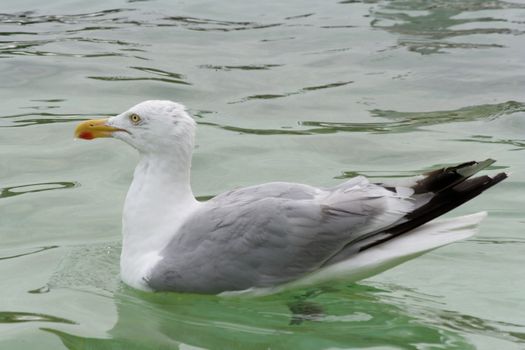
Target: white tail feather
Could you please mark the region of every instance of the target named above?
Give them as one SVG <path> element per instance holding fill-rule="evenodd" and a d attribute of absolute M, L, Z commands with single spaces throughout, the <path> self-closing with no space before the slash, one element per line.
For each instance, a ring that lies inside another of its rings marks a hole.
<path fill-rule="evenodd" d="M 487 216 L 487 212 L 480 212 L 475 214 L 448 219 L 435 220 L 391 240 L 375 246 L 353 256 L 348 259 L 321 270 L 295 283 L 303 284 L 320 283 L 336 278 L 351 282 L 366 278 L 384 271 L 439 247 L 470 237 L 477 232 L 478 224 Z"/>

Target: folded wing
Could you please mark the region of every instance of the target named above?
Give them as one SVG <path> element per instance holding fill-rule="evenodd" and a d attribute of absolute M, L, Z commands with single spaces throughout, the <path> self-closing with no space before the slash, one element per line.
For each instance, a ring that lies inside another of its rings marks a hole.
<path fill-rule="evenodd" d="M 173 239 L 162 252 L 161 260 L 150 273 L 147 282 L 153 290 L 166 290 L 211 293 L 277 286 L 298 280 L 311 274 L 335 266 L 332 270 L 351 269 L 345 262 L 357 261 L 355 265 L 368 261 L 366 257 L 383 248 L 398 249 L 381 255 L 376 261 L 388 261 L 380 266 L 393 266 L 390 256 L 399 263 L 426 251 L 455 240 L 452 235 L 428 239 L 432 227 L 417 228 L 474 197 L 505 178 L 506 174 L 499 174 L 492 178 L 485 176 L 472 179 L 467 179 L 494 161 L 489 160 L 482 162 L 471 162 L 425 174 L 403 184 L 373 184 L 363 177 L 357 177 L 331 189 L 320 189 L 304 185 L 284 183 L 272 183 L 230 191 L 207 202 L 183 224 Z M 464 231 L 457 239 L 475 232 L 469 228 L 465 231 L 463 221 L 434 227 L 442 231 L 448 227 L 459 227 Z M 406 249 L 399 249 L 401 243 L 408 244 L 411 231 L 419 232 Z M 374 271 L 373 267 L 358 269 L 364 277 L 363 271 Z M 481 221 L 481 216 L 477 216 L 475 222 Z"/>

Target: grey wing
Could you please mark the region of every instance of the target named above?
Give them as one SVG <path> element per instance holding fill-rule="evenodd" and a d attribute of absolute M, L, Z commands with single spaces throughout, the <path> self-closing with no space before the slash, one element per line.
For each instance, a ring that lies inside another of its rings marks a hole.
<path fill-rule="evenodd" d="M 380 186 L 371 184 L 362 177 L 330 190 L 321 190 L 302 185 L 277 183 L 258 186 L 234 191 L 209 201 L 183 225 L 176 236 L 163 251 L 163 258 L 151 272 L 147 282 L 153 289 L 208 293 L 218 293 L 224 291 L 241 290 L 253 287 L 268 287 L 292 281 L 318 269 L 348 243 L 362 235 L 392 224 L 412 209 L 413 203 L 405 196 L 400 196 Z"/>

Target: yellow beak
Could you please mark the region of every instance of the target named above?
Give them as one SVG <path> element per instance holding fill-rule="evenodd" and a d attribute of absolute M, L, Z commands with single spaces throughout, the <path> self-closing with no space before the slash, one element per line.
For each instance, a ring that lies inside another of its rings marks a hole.
<path fill-rule="evenodd" d="M 85 121 L 79 124 L 75 130 L 75 137 L 83 139 L 90 140 L 96 138 L 107 137 L 111 137 L 113 132 L 118 131 L 124 131 L 121 129 L 105 125 L 108 119 L 95 119 Z"/>

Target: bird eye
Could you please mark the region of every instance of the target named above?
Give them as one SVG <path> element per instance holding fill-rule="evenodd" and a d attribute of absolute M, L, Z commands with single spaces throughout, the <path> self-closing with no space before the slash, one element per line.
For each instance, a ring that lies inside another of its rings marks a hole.
<path fill-rule="evenodd" d="M 129 117 L 132 123 L 136 125 L 141 121 L 141 119 L 139 115 L 135 114 L 131 114 Z"/>

